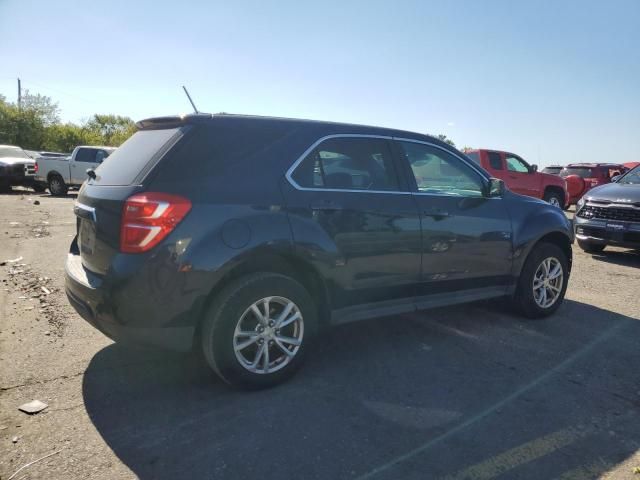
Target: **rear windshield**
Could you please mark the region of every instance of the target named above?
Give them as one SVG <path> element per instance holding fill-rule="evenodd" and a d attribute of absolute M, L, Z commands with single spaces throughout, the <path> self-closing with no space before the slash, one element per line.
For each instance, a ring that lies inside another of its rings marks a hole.
<path fill-rule="evenodd" d="M 123 186 L 133 184 L 135 180 L 147 173 L 148 171 L 169 147 L 175 143 L 182 135 L 182 131 L 179 127 L 174 129 L 144 130 L 136 133 L 112 153 L 96 170 L 97 180 L 90 181 L 90 183 L 106 186 Z"/>
<path fill-rule="evenodd" d="M 584 167 L 568 167 L 563 169 L 560 173 L 560 177 L 566 177 L 571 175 L 575 175 L 579 176 L 583 178 L 591 178 L 595 177 L 595 173 L 592 168 Z"/>
<path fill-rule="evenodd" d="M 475 163 L 479 165 L 480 165 L 480 157 L 478 152 L 469 152 L 465 155 Z"/>
<path fill-rule="evenodd" d="M 543 173 L 549 173 L 556 174 L 560 172 L 563 168 L 561 167 L 547 167 L 543 169 Z"/>

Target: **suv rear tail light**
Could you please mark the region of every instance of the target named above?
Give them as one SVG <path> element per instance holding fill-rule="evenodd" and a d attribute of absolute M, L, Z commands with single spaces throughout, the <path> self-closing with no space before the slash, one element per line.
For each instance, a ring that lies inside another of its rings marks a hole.
<path fill-rule="evenodd" d="M 34 173 L 38 173 L 39 168 L 38 163 L 39 162 L 35 162 L 34 169 Z"/>
<path fill-rule="evenodd" d="M 139 253 L 148 251 L 162 241 L 184 218 L 192 207 L 191 201 L 183 197 L 164 193 L 148 192 L 131 196 L 127 199 L 123 208 L 120 236 L 120 250 L 125 253 Z"/>

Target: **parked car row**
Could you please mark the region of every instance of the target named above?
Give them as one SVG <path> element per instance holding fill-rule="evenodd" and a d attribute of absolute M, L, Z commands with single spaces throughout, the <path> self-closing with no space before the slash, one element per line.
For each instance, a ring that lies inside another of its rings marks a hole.
<path fill-rule="evenodd" d="M 94 146 L 77 146 L 70 155 L 56 152 L 34 151 L 28 151 L 16 146 L 6 145 L 0 145 L 0 191 L 6 191 L 13 186 L 24 186 L 32 188 L 37 192 L 43 192 L 47 187 L 53 196 L 66 195 L 69 188 L 79 188 L 87 178 L 88 171 L 94 170 L 116 149 L 112 147 Z"/>

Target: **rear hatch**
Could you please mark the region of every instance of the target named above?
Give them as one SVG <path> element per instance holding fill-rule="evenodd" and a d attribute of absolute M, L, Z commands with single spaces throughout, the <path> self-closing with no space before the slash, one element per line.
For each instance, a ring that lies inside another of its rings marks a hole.
<path fill-rule="evenodd" d="M 173 128 L 142 130 L 136 133 L 106 159 L 95 171 L 95 178 L 88 178 L 80 190 L 74 209 L 77 219 L 77 245 L 83 266 L 92 272 L 99 274 L 106 273 L 113 258 L 119 252 L 121 223 L 124 203 L 130 196 L 144 189 L 145 180 L 164 155 L 180 140 L 188 127 L 180 126 Z"/>

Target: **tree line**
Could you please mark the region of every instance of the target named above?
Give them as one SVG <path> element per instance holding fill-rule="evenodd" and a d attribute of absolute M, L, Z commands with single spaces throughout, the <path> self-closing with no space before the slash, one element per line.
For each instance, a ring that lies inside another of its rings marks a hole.
<path fill-rule="evenodd" d="M 60 121 L 58 104 L 53 101 L 50 97 L 25 91 L 20 104 L 8 102 L 4 96 L 0 94 L 0 144 L 7 144 L 20 146 L 24 149 L 40 151 L 71 152 L 77 145 L 100 145 L 117 147 L 136 131 L 135 123 L 131 118 L 112 114 L 95 114 L 87 120 L 80 123 L 68 122 L 64 123 Z"/>

